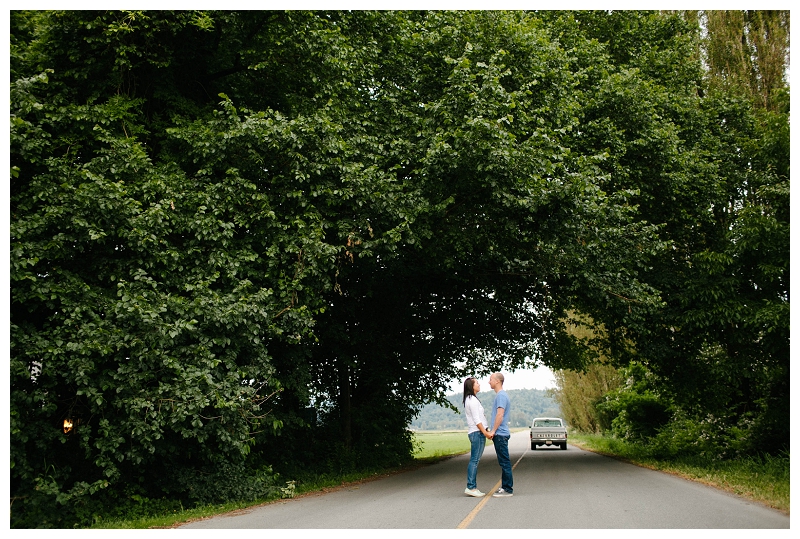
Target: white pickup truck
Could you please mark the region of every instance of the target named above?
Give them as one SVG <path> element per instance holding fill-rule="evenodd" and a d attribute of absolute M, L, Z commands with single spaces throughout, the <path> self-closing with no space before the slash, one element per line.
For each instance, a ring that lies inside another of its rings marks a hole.
<path fill-rule="evenodd" d="M 537 446 L 543 445 L 547 446 L 558 445 L 563 450 L 567 450 L 567 432 L 565 422 L 560 418 L 534 418 L 531 426 L 530 433 L 531 449 L 536 450 Z"/>

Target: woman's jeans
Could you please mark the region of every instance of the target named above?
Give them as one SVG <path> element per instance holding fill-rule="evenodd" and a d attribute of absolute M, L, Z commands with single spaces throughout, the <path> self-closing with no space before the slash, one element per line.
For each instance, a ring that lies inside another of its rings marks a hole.
<path fill-rule="evenodd" d="M 480 431 L 476 431 L 468 434 L 469 439 L 471 443 L 471 456 L 467 472 L 467 488 L 471 490 L 477 488 L 477 476 L 478 464 L 485 448 L 486 439 Z"/>

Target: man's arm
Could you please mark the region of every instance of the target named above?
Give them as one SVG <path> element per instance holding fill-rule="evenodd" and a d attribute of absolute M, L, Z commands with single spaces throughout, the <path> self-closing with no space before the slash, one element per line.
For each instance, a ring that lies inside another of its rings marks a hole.
<path fill-rule="evenodd" d="M 490 434 L 493 438 L 494 434 L 502 423 L 504 415 L 504 408 L 498 407 L 496 415 L 494 422 L 490 431 Z"/>

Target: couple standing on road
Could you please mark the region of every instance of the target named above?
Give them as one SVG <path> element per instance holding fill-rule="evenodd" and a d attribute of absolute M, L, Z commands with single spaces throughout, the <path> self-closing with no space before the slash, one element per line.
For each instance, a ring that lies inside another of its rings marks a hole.
<path fill-rule="evenodd" d="M 501 487 L 492 497 L 508 497 L 513 495 L 513 486 L 512 467 L 509 454 L 508 443 L 511 435 L 508 424 L 510 413 L 510 401 L 507 394 L 503 388 L 504 377 L 500 372 L 491 374 L 489 381 L 489 385 L 496 395 L 492 408 L 492 423 L 488 431 L 485 427 L 487 424 L 483 407 L 477 397 L 480 387 L 478 380 L 473 377 L 467 378 L 464 383 L 463 403 L 468 425 L 468 434 L 471 444 L 471 456 L 467 472 L 467 486 L 464 494 L 475 497 L 481 497 L 486 495 L 477 489 L 477 470 L 479 461 L 485 449 L 486 437 L 493 440 L 497 457 L 502 473 Z"/>

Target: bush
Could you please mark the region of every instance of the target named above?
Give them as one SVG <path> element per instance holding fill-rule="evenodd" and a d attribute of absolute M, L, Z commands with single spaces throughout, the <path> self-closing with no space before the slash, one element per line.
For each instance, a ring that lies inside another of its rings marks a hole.
<path fill-rule="evenodd" d="M 703 421 L 686 417 L 682 413 L 659 429 L 658 433 L 647 442 L 648 450 L 655 458 L 664 459 L 669 459 L 681 456 L 716 456 L 721 453 L 720 440 L 721 433 L 719 428 L 710 417 Z"/>
<path fill-rule="evenodd" d="M 162 468 L 142 471 L 138 484 L 110 485 L 100 489 L 84 484 L 85 489 L 77 487 L 64 492 L 54 477 L 50 477 L 22 495 L 12 498 L 11 528 L 79 528 L 110 520 L 127 520 L 158 516 L 184 510 L 184 506 L 192 507 L 231 502 L 251 502 L 277 497 L 293 497 L 293 482 L 283 483 L 270 466 L 260 465 L 242 459 L 233 461 L 223 460 L 195 468 L 189 466 L 173 467 L 171 471 Z"/>
<path fill-rule="evenodd" d="M 221 462 L 199 469 L 186 468 L 177 471 L 171 479 L 177 487 L 177 493 L 197 505 L 221 503 L 232 501 L 254 501 L 271 497 L 278 494 L 280 490 L 279 476 L 273 472 L 271 466 L 263 466 L 255 470 L 250 469 L 244 462 L 233 463 L 229 462 Z"/>
<path fill-rule="evenodd" d="M 93 493 L 87 492 L 69 497 L 59 496 L 50 490 L 44 489 L 33 490 L 23 497 L 12 500 L 10 527 L 15 529 L 22 528 L 37 529 L 48 528 L 81 528 L 90 526 L 102 520 L 123 519 L 131 519 L 161 515 L 184 509 L 179 499 L 168 499 L 164 497 L 148 497 L 143 489 L 135 486 L 128 486 L 122 489 L 107 489 Z"/>
<path fill-rule="evenodd" d="M 611 420 L 611 433 L 615 436 L 626 439 L 641 440 L 653 437 L 670 421 L 672 413 L 670 402 L 658 394 L 653 387 L 653 375 L 647 368 L 640 364 L 633 362 L 620 372 L 626 380 L 625 384 L 620 388 L 606 394 L 603 400 L 597 404 L 598 413 Z"/>

